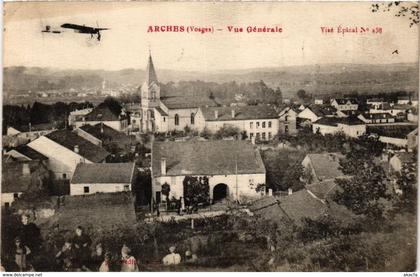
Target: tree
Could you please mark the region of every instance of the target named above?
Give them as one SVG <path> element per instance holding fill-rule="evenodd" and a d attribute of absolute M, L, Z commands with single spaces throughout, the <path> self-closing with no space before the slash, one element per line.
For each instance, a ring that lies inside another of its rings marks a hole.
<path fill-rule="evenodd" d="M 297 97 L 302 100 L 303 100 L 307 97 L 306 92 L 305 90 L 301 89 L 297 91 Z"/>
<path fill-rule="evenodd" d="M 401 171 L 394 174 L 395 183 L 402 193 L 394 197 L 394 209 L 399 212 L 407 212 L 411 213 L 416 214 L 417 200 L 417 190 L 416 186 L 417 182 L 417 174 L 416 155 L 412 155 L 411 161 L 403 163 Z"/>
<path fill-rule="evenodd" d="M 344 174 L 353 177 L 343 178 L 337 178 L 335 181 L 341 190 L 337 191 L 333 196 L 334 201 L 345 206 L 358 215 L 363 215 L 373 219 L 378 219 L 383 217 L 384 210 L 383 201 L 389 199 L 389 195 L 387 193 L 387 179 L 383 168 L 379 165 L 375 164 L 373 158 L 368 156 L 363 149 L 353 151 L 347 154 L 345 160 L 341 161 L 341 167 Z"/>
<path fill-rule="evenodd" d="M 185 176 L 183 182 L 184 196 L 186 205 L 189 206 L 201 203 L 209 203 L 209 179 L 205 176 L 201 177 L 193 176 Z"/>
<path fill-rule="evenodd" d="M 241 132 L 239 128 L 235 126 L 227 125 L 225 125 L 216 132 L 215 137 L 219 139 L 230 137 L 239 137 Z"/>

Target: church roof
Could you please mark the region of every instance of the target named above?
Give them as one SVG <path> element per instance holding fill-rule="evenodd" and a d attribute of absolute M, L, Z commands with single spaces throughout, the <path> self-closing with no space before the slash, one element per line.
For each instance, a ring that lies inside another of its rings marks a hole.
<path fill-rule="evenodd" d="M 146 82 L 149 87 L 153 82 L 156 83 L 158 82 L 157 77 L 154 66 L 151 55 L 149 55 L 149 57 L 146 72 L 146 78 L 145 82 Z"/>

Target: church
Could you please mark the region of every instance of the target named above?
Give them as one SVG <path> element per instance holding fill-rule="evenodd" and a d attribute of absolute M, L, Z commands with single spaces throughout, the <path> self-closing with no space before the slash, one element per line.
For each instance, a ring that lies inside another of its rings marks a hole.
<path fill-rule="evenodd" d="M 204 119 L 198 115 L 199 106 L 197 104 L 190 101 L 165 101 L 161 99 L 160 87 L 158 81 L 151 54 L 149 55 L 146 72 L 146 77 L 144 82 L 139 89 L 141 97 L 141 103 L 139 109 L 131 114 L 131 130 L 137 130 L 142 133 L 147 133 L 151 132 L 158 133 L 162 133 L 170 131 L 183 131 L 186 126 L 194 130 L 200 130 L 204 129 L 205 125 Z"/>

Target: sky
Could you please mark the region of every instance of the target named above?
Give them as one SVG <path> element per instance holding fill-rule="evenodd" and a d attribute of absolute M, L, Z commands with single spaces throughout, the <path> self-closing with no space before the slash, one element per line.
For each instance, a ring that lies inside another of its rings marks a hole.
<path fill-rule="evenodd" d="M 191 71 L 210 71 L 337 63 L 380 64 L 418 62 L 418 26 L 409 27 L 409 19 L 396 17 L 391 13 L 371 13 L 370 3 L 356 2 L 314 2 L 285 2 L 281 3 L 265 2 L 226 2 L 222 3 L 150 2 L 15 2 L 4 4 L 4 54 L 3 58 L 5 66 L 27 66 L 50 67 L 62 69 L 93 69 L 116 70 L 127 68 L 145 69 L 150 48 L 156 68 Z M 111 28 L 103 33 L 100 43 L 88 35 L 75 33 L 69 30 L 59 34 L 41 33 L 46 24 L 59 31 L 62 23 L 71 23 L 95 27 L 96 26 Z M 204 27 L 210 27 L 223 30 L 212 33 L 147 33 L 148 26 L 176 25 Z M 365 26 L 371 28 L 382 27 L 383 33 L 322 34 L 321 27 L 332 27 L 336 30 L 339 25 L 359 28 Z M 258 26 L 281 27 L 284 31 L 277 33 L 229 33 L 226 26 Z M 398 54 L 391 53 L 398 49 Z"/>

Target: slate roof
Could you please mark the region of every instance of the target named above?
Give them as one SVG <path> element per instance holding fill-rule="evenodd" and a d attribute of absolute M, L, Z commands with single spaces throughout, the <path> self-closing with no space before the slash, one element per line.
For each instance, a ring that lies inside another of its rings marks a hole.
<path fill-rule="evenodd" d="M 313 113 L 319 117 L 330 116 L 335 114 L 337 110 L 333 106 L 327 105 L 315 105 L 313 104 L 307 107 L 308 108 L 313 112 Z"/>
<path fill-rule="evenodd" d="M 318 179 L 323 180 L 333 179 L 338 177 L 345 176 L 340 169 L 339 161 L 345 157 L 339 153 L 325 153 L 323 154 L 308 154 L 307 156 L 311 160 L 311 164 L 316 175 Z"/>
<path fill-rule="evenodd" d="M 344 105 L 348 103 L 349 101 L 352 104 L 358 104 L 356 100 L 357 99 L 349 98 L 336 98 L 335 101 L 340 105 Z"/>
<path fill-rule="evenodd" d="M 99 183 L 103 184 L 122 183 L 131 183 L 134 173 L 135 167 L 135 163 L 101 163 L 95 164 L 79 163 L 76 167 L 74 174 L 71 181 L 71 184 L 86 184 Z"/>
<path fill-rule="evenodd" d="M 89 113 L 85 116 L 85 120 L 88 121 L 118 121 L 120 120 L 119 115 L 111 110 L 106 104 L 102 103 L 97 106 Z"/>
<path fill-rule="evenodd" d="M 77 144 L 79 148 L 79 155 L 93 162 L 99 162 L 104 161 L 106 157 L 110 155 L 107 151 L 100 147 L 93 144 L 87 140 L 83 138 L 68 130 L 58 130 L 45 136 L 48 138 L 74 152 L 74 148 Z"/>
<path fill-rule="evenodd" d="M 390 137 L 395 138 L 407 138 L 407 135 L 416 129 L 418 127 L 415 125 L 403 125 L 375 126 L 369 126 L 368 124 L 367 128 L 367 132 L 369 133 L 376 134 L 380 136 Z"/>
<path fill-rule="evenodd" d="M 236 165 L 235 160 L 237 160 L 237 174 L 258 173 L 265 174 L 266 171 L 259 152 L 250 142 L 242 141 L 234 141 L 218 140 L 216 141 L 197 141 L 175 142 L 157 142 L 153 144 L 152 151 L 152 169 L 154 177 L 161 176 L 161 158 L 166 158 L 166 175 L 175 176 L 179 176 L 195 174 L 200 175 L 231 175 L 236 173 Z"/>
<path fill-rule="evenodd" d="M 99 123 L 94 125 L 87 124 L 83 126 L 80 127 L 80 129 L 90 134 L 96 138 L 100 139 L 101 141 L 108 140 L 114 140 L 125 139 L 129 140 L 129 137 L 123 133 L 117 131 L 103 123 Z"/>
<path fill-rule="evenodd" d="M 348 116 L 350 117 L 340 117 L 342 118 L 334 117 L 325 117 L 320 119 L 313 123 L 315 123 L 316 124 L 334 126 L 338 126 L 338 124 L 351 125 L 365 125 L 365 123 L 356 117 L 352 116 Z"/>
<path fill-rule="evenodd" d="M 273 107 L 266 105 L 255 105 L 257 106 L 223 107 L 202 107 L 201 109 L 203 113 L 204 117 L 206 121 L 222 121 L 239 120 L 262 119 L 275 119 L 279 117 L 278 113 L 277 113 Z M 236 111 L 235 112 L 235 116 L 236 117 L 232 118 L 232 110 Z M 215 118 L 215 111 L 218 111 L 218 116 L 219 117 Z"/>
<path fill-rule="evenodd" d="M 54 125 L 54 123 L 42 123 L 38 124 L 31 124 L 31 131 L 37 131 L 52 130 L 55 128 Z M 10 126 L 21 132 L 29 132 L 29 124 L 25 125 L 17 126 Z"/>
<path fill-rule="evenodd" d="M 2 178 L 1 189 L 2 193 L 11 193 L 24 192 L 31 188 L 32 180 L 32 173 L 42 168 L 42 164 L 38 161 L 24 161 L 26 162 L 13 161 L 3 162 L 2 165 Z M 23 168 L 26 163 L 29 167 L 31 174 L 26 175 L 23 175 Z"/>
<path fill-rule="evenodd" d="M 31 148 L 26 145 L 21 145 L 17 147 L 10 150 L 14 150 L 31 159 L 32 160 L 47 160 L 48 158 L 42 154 L 35 150 Z"/>
<path fill-rule="evenodd" d="M 337 184 L 335 183 L 335 179 L 330 179 L 324 181 L 307 185 L 306 184 L 306 189 L 312 193 L 317 197 L 320 199 L 325 200 L 329 194 L 331 194 L 335 192 L 337 188 Z"/>
<path fill-rule="evenodd" d="M 157 77 L 154 66 L 153 62 L 152 57 L 153 56 L 149 55 L 148 62 L 146 70 L 146 79 L 145 81 L 149 87 L 152 83 L 158 83 Z"/>
<path fill-rule="evenodd" d="M 168 116 L 168 115 L 162 108 L 158 107 L 154 108 L 158 111 L 156 112 L 160 112 L 158 113 L 161 114 L 163 116 Z"/>

